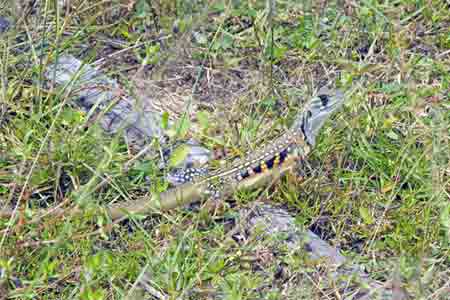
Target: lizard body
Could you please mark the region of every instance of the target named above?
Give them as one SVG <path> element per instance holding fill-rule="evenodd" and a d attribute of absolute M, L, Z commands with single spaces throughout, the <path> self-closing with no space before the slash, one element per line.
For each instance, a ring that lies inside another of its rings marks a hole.
<path fill-rule="evenodd" d="M 315 139 L 320 129 L 331 114 L 341 106 L 344 100 L 343 94 L 338 91 L 320 90 L 318 96 L 309 101 L 305 108 L 296 120 L 291 128 L 272 142 L 244 158 L 237 161 L 227 168 L 216 171 L 206 175 L 190 176 L 184 179 L 182 184 L 159 194 L 141 198 L 136 200 L 111 204 L 104 207 L 112 219 L 118 219 L 126 216 L 131 213 L 147 213 L 160 210 L 167 210 L 211 197 L 224 197 L 244 188 L 255 188 L 260 186 L 280 177 L 288 171 L 300 160 L 304 159 L 315 144 Z M 82 212 L 82 208 L 74 207 L 67 210 L 62 209 L 40 210 L 42 214 L 77 214 Z M 15 210 L 9 209 L 1 209 L 0 217 L 10 217 L 15 214 Z"/>

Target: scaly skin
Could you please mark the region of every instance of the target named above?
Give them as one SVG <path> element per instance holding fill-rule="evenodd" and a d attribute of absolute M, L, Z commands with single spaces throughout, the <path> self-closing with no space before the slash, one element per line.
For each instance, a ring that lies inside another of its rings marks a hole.
<path fill-rule="evenodd" d="M 341 106 L 344 100 L 343 94 L 339 92 L 333 92 L 326 90 L 321 90 L 318 95 L 308 103 L 303 111 L 295 121 L 292 127 L 274 141 L 254 153 L 224 169 L 219 170 L 208 175 L 195 178 L 188 182 L 159 194 L 134 200 L 106 206 L 101 209 L 107 211 L 113 220 L 119 219 L 133 213 L 145 214 L 157 211 L 165 211 L 197 201 L 204 200 L 211 197 L 225 197 L 239 190 L 246 189 L 254 189 L 277 179 L 290 170 L 299 160 L 303 160 L 314 146 L 316 137 L 320 129 L 329 116 Z M 76 207 L 69 209 L 38 210 L 40 214 L 78 214 L 83 212 L 81 208 Z M 10 218 L 15 212 L 11 209 L 1 209 L 0 218 Z"/>

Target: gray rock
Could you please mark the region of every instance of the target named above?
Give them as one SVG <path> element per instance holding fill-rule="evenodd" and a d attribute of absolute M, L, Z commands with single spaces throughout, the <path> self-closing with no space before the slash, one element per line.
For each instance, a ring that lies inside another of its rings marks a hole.
<path fill-rule="evenodd" d="M 392 291 L 381 284 L 371 279 L 362 266 L 350 262 L 340 253 L 338 249 L 330 245 L 315 234 L 309 230 L 302 230 L 295 222 L 295 218 L 289 214 L 286 210 L 262 203 L 256 203 L 252 210 L 245 209 L 241 210 L 241 223 L 244 227 L 245 231 L 261 240 L 263 239 L 274 238 L 277 242 L 277 246 L 284 245 L 293 250 L 299 249 L 305 251 L 309 260 L 317 261 L 328 266 L 323 285 L 331 289 L 339 288 L 344 299 L 348 300 L 353 299 L 362 299 L 366 300 L 375 299 L 392 299 Z M 296 289 L 300 287 L 291 285 L 290 289 Z M 355 287 L 354 281 L 358 283 Z"/>
<path fill-rule="evenodd" d="M 58 85 L 65 86 L 71 90 L 71 95 L 77 98 L 77 102 L 81 108 L 87 111 L 93 110 L 97 113 L 106 109 L 106 112 L 100 117 L 100 123 L 103 129 L 111 135 L 123 130 L 129 141 L 142 145 L 148 143 L 154 137 L 162 137 L 162 132 L 160 126 L 161 123 L 160 116 L 154 112 L 147 110 L 132 98 L 122 95 L 119 85 L 116 80 L 112 79 L 101 73 L 97 68 L 84 64 L 73 56 L 66 55 L 60 57 L 57 63 L 50 65 L 45 74 L 46 78 L 50 80 L 54 79 Z"/>
<path fill-rule="evenodd" d="M 120 132 L 124 133 L 128 141 L 140 147 L 150 143 L 153 138 L 160 139 L 161 144 L 165 144 L 164 133 L 161 127 L 161 116 L 159 112 L 154 111 L 153 106 L 147 101 L 139 101 L 123 94 L 119 84 L 116 80 L 110 78 L 93 66 L 86 64 L 71 55 L 65 55 L 60 57 L 56 63 L 49 65 L 45 73 L 46 78 L 50 81 L 54 80 L 57 85 L 70 89 L 70 93 L 69 97 L 74 97 L 77 104 L 84 110 L 100 116 L 99 121 L 102 128 L 109 134 L 116 134 Z M 210 158 L 210 151 L 200 146 L 196 141 L 192 140 L 188 143 L 190 151 L 185 160 L 181 166 L 205 164 Z"/>
<path fill-rule="evenodd" d="M 258 232 L 258 238 L 263 238 L 272 237 L 276 235 L 278 240 L 292 250 L 299 247 L 305 250 L 308 254 L 310 259 L 315 260 L 326 260 L 328 264 L 339 266 L 344 264 L 346 260 L 344 256 L 340 254 L 338 250 L 324 241 L 310 230 L 302 230 L 295 224 L 295 220 L 286 210 L 262 203 L 257 203 L 245 222 L 247 231 L 251 233 Z M 247 214 L 248 210 L 242 210 L 240 215 Z"/>

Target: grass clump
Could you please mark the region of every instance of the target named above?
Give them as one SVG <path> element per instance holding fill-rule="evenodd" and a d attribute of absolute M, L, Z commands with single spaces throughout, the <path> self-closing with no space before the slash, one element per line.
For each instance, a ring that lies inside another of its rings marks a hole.
<path fill-rule="evenodd" d="M 0 16 L 10 24 L 0 35 L 0 207 L 18 207 L 16 219 L 0 219 L 0 299 L 121 299 L 136 294 L 140 283 L 157 299 L 303 299 L 343 298 L 338 287 L 332 293 L 320 285 L 323 274 L 318 275 L 298 253 L 284 249 L 274 253 L 268 245 L 255 240 L 239 241 L 230 233 L 240 209 L 261 198 L 270 203 L 281 203 L 296 216 L 297 222 L 339 248 L 354 262 L 362 264 L 373 279 L 394 284 L 415 299 L 447 299 L 449 276 L 449 147 L 450 21 L 446 1 L 351 2 L 297 3 L 274 1 L 275 9 L 269 13 L 265 0 L 241 3 L 214 1 L 71 1 L 60 7 L 57 1 L 27 1 L 0 3 Z M 350 92 L 344 110 L 325 126 L 314 150 L 303 169 L 304 181 L 290 176 L 266 192 L 238 194 L 221 208 L 205 206 L 193 211 L 184 209 L 112 223 L 106 214 L 94 214 L 91 208 L 133 198 L 167 186 L 155 155 L 134 160 L 139 149 L 121 135 L 106 135 L 97 116 L 107 111 L 83 111 L 76 102 L 70 85 L 63 87 L 44 75 L 49 64 L 69 53 L 86 63 L 95 64 L 108 76 L 117 80 L 123 92 L 140 100 L 152 97 L 176 109 L 167 109 L 163 123 L 188 111 L 177 103 L 197 106 L 201 130 L 187 130 L 195 120 L 180 124 L 185 138 L 192 136 L 206 144 L 238 155 L 254 149 L 288 126 L 310 93 L 327 82 Z M 36 216 L 36 208 L 85 206 L 83 216 Z M 123 165 L 132 165 L 126 172 Z"/>

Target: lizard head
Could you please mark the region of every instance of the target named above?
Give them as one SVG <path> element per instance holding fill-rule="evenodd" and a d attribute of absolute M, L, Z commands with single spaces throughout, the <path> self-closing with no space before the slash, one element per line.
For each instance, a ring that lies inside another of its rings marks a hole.
<path fill-rule="evenodd" d="M 294 123 L 294 127 L 298 130 L 302 130 L 307 142 L 314 147 L 316 138 L 321 128 L 330 115 L 341 107 L 344 101 L 344 95 L 340 90 L 333 91 L 326 88 L 321 88 L 316 96 L 307 103 L 303 111 Z"/>

